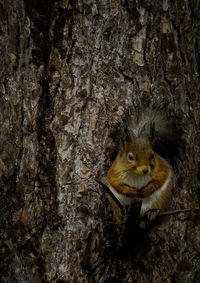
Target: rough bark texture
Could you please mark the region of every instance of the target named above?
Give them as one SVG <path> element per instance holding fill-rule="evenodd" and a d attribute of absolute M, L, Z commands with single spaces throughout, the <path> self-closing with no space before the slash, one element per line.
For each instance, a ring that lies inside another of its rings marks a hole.
<path fill-rule="evenodd" d="M 1 51 L 0 62 L 0 130 L 1 232 L 0 261 L 2 282 L 154 282 L 200 282 L 200 225 L 199 216 L 190 213 L 172 216 L 166 224 L 154 228 L 148 232 L 144 240 L 133 244 L 133 252 L 123 256 L 113 252 L 118 240 L 112 235 L 118 235 L 117 225 L 109 225 L 110 215 L 110 207 L 106 196 L 101 187 L 93 181 L 94 177 L 105 178 L 119 140 L 117 127 L 122 120 L 124 112 L 131 106 L 136 107 L 142 101 L 162 101 L 169 105 L 168 112 L 174 109 L 184 134 L 185 148 L 178 148 L 179 154 L 174 163 L 173 208 L 199 207 L 200 163 L 199 127 L 200 85 L 200 1 L 187 0 L 183 1 L 153 0 L 140 1 L 82 0 L 71 1 L 65 0 L 50 1 L 40 0 L 0 0 L 0 45 Z"/>

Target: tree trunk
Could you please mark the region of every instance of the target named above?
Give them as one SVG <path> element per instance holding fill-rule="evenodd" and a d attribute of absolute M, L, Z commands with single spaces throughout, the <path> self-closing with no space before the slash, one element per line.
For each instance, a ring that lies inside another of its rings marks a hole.
<path fill-rule="evenodd" d="M 179 155 L 175 159 L 174 164 L 173 209 L 199 207 L 200 163 L 200 133 L 199 129 L 200 83 L 200 1 L 187 0 L 183 1 L 153 0 L 136 1 L 132 0 L 78 0 L 74 1 L 64 0 L 47 1 L 43 0 L 0 0 L 0 45 L 1 49 L 0 120 L 1 130 L 0 134 L 1 230 L 1 282 L 8 282 L 147 282 L 200 282 L 200 222 L 198 213 L 184 213 L 171 216 L 169 221 L 148 231 L 139 242 L 132 241 L 131 253 L 120 254 L 116 252 L 120 228 L 112 224 L 112 214 L 107 195 L 102 188 L 94 180 L 95 176 L 105 181 L 106 174 L 116 152 L 119 140 L 119 125 L 123 123 L 123 116 L 129 107 L 136 107 L 142 103 L 159 101 L 168 105 L 168 112 L 174 111 L 182 132 L 185 146 L 178 148 Z"/>

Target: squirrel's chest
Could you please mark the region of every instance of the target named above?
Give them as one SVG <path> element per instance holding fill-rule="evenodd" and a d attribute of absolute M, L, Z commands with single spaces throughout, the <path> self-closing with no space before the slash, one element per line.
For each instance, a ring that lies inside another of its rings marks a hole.
<path fill-rule="evenodd" d="M 126 174 L 126 176 L 120 176 L 124 181 L 127 185 L 133 188 L 136 188 L 138 191 L 144 187 L 151 181 L 152 177 L 151 177 L 147 175 Z M 133 198 L 127 196 L 119 193 L 114 189 L 113 190 L 112 186 L 109 186 L 109 187 L 112 192 L 122 205 L 130 205 L 133 199 Z"/>
<path fill-rule="evenodd" d="M 131 174 L 130 175 L 126 174 L 126 176 L 120 176 L 125 182 L 128 186 L 135 188 L 139 191 L 140 189 L 144 187 L 150 182 L 152 178 L 149 176 L 144 175 L 144 176 L 139 175 L 135 175 Z M 122 205 L 130 205 L 132 201 L 132 198 L 126 196 L 117 192 L 116 190 L 111 187 L 113 186 L 109 186 L 109 187 L 112 192 Z"/>
<path fill-rule="evenodd" d="M 144 187 L 151 181 L 152 177 L 148 175 L 141 175 L 131 174 L 127 174 L 125 178 L 124 179 L 127 185 L 130 185 L 128 186 L 133 187 L 137 189 L 138 190 L 139 190 Z"/>

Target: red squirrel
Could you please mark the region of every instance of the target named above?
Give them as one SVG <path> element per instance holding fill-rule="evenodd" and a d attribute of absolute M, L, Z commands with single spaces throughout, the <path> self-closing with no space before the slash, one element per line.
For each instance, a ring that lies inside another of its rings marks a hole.
<path fill-rule="evenodd" d="M 151 110 L 144 110 L 134 118 L 128 122 L 126 136 L 120 141 L 120 148 L 116 158 L 108 171 L 108 178 L 109 188 L 118 200 L 123 206 L 131 204 L 133 199 L 140 199 L 142 203 L 141 206 L 140 215 L 143 216 L 147 214 L 149 220 L 153 220 L 160 211 L 165 211 L 170 200 L 172 185 L 172 169 L 167 160 L 154 151 L 154 147 L 157 138 L 158 144 L 162 146 L 162 138 L 166 144 L 170 139 L 172 128 L 170 122 L 161 114 L 150 109 Z"/>

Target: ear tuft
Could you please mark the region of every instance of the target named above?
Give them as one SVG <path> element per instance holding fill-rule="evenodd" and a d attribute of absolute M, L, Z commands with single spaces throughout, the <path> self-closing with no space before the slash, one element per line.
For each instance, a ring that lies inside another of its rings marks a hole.
<path fill-rule="evenodd" d="M 129 142 L 131 141 L 130 134 L 130 132 L 128 128 L 128 125 L 126 125 L 124 131 L 124 136 L 123 137 L 124 141 Z"/>
<path fill-rule="evenodd" d="M 150 125 L 150 141 L 153 145 L 154 144 L 155 130 L 155 122 L 151 122 Z"/>
<path fill-rule="evenodd" d="M 120 151 L 123 152 L 124 150 L 124 145 L 125 147 L 124 143 L 124 139 L 120 139 Z"/>
<path fill-rule="evenodd" d="M 121 139 L 120 140 L 120 150 L 121 152 L 125 152 L 127 148 L 127 141 L 123 138 Z"/>

